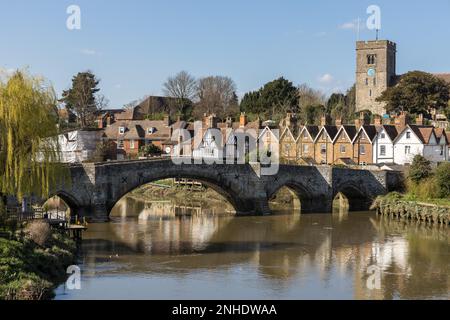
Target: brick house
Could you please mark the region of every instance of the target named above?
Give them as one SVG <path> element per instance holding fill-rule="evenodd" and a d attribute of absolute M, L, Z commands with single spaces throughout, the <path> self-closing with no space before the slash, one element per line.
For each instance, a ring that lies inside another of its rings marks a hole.
<path fill-rule="evenodd" d="M 104 129 L 104 139 L 109 142 L 109 149 L 107 153 L 107 158 L 112 160 L 133 159 L 138 158 L 140 147 L 151 144 L 160 148 L 163 152 L 164 142 L 170 139 L 172 130 L 170 125 L 168 116 L 163 120 L 154 121 L 150 120 L 131 120 L 117 121 L 108 127 Z"/>
<path fill-rule="evenodd" d="M 344 125 L 339 127 L 340 128 L 335 138 L 333 145 L 334 150 L 333 153 L 334 154 L 333 163 L 349 163 L 353 162 L 353 140 L 357 133 L 356 127 L 354 126 Z"/>
<path fill-rule="evenodd" d="M 328 125 L 324 125 L 325 122 L 323 117 L 322 122 L 322 126 L 315 140 L 315 159 L 316 163 L 321 164 L 333 164 L 334 158 L 334 147 L 333 143 L 338 132 L 339 128 L 336 126 Z"/>
<path fill-rule="evenodd" d="M 297 160 L 300 162 L 304 162 L 311 163 L 312 159 L 315 163 L 315 144 L 314 142 L 319 132 L 319 126 L 304 126 L 301 130 L 297 138 Z"/>

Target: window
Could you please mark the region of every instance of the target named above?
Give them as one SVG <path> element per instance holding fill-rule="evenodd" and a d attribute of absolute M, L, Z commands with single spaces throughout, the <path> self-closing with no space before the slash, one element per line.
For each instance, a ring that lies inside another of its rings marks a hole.
<path fill-rule="evenodd" d="M 360 148 L 360 153 L 361 155 L 365 155 L 366 154 L 366 150 L 364 145 L 361 145 Z"/>
<path fill-rule="evenodd" d="M 148 129 L 148 134 L 152 134 L 155 133 L 156 129 L 157 128 L 151 127 L 149 128 Z"/>
<path fill-rule="evenodd" d="M 118 140 L 117 143 L 117 148 L 119 149 L 123 149 L 124 148 L 124 144 L 123 140 Z"/>
<path fill-rule="evenodd" d="M 408 131 L 406 134 L 406 139 L 411 139 L 411 132 Z"/>
<path fill-rule="evenodd" d="M 135 149 L 135 140 L 130 140 L 130 149 Z"/>
<path fill-rule="evenodd" d="M 376 78 L 373 78 L 373 85 L 376 86 L 377 82 Z"/>
<path fill-rule="evenodd" d="M 371 54 L 367 55 L 367 64 L 372 65 L 376 63 L 376 56 L 377 58 L 376 54 Z"/>
<path fill-rule="evenodd" d="M 369 97 L 372 97 L 372 90 L 370 88 L 369 93 Z"/>
<path fill-rule="evenodd" d="M 381 139 L 385 139 L 386 137 L 385 133 L 381 133 Z"/>
<path fill-rule="evenodd" d="M 440 156 L 443 156 L 444 154 L 444 146 L 441 146 L 440 149 Z"/>
<path fill-rule="evenodd" d="M 125 127 L 121 127 L 123 126 L 119 127 L 119 134 L 124 134 L 125 132 Z"/>
<path fill-rule="evenodd" d="M 308 132 L 305 130 L 303 133 L 303 137 L 306 138 L 308 138 Z"/>
<path fill-rule="evenodd" d="M 380 155 L 382 156 L 386 156 L 386 146 L 382 145 L 384 146 L 380 146 Z"/>
<path fill-rule="evenodd" d="M 309 145 L 303 145 L 303 154 L 308 154 L 309 152 Z"/>
<path fill-rule="evenodd" d="M 323 144 L 321 146 L 321 154 L 325 154 L 326 152 L 326 146 L 327 145 Z"/>
<path fill-rule="evenodd" d="M 341 153 L 345 153 L 346 151 L 346 146 L 345 145 L 341 145 L 340 147 L 340 151 Z"/>
<path fill-rule="evenodd" d="M 369 84 L 369 79 L 367 78 L 365 79 L 366 85 L 367 87 Z"/>
<path fill-rule="evenodd" d="M 365 166 L 368 164 L 365 162 L 360 162 L 360 166 Z"/>
<path fill-rule="evenodd" d="M 411 154 L 411 147 L 409 146 L 405 146 L 405 155 L 407 155 Z"/>

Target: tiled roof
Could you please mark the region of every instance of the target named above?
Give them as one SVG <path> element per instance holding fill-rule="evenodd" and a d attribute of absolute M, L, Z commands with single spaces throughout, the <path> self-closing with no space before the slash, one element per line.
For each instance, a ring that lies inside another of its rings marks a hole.
<path fill-rule="evenodd" d="M 330 139 L 333 140 L 334 140 L 339 130 L 339 127 L 330 125 L 328 125 L 324 126 L 325 129 L 328 134 Z"/>
<path fill-rule="evenodd" d="M 362 126 L 367 134 L 370 141 L 373 141 L 377 133 L 377 130 L 375 126 L 371 125 L 365 125 L 363 126 Z"/>
<path fill-rule="evenodd" d="M 356 126 L 344 125 L 343 128 L 349 137 L 351 141 L 352 140 L 353 140 L 357 133 L 357 129 Z"/>
<path fill-rule="evenodd" d="M 397 137 L 399 134 L 399 133 L 396 126 L 392 125 L 384 125 L 382 126 L 388 135 L 391 140 L 394 141 Z"/>
<path fill-rule="evenodd" d="M 312 138 L 313 139 L 315 139 L 317 136 L 320 130 L 318 126 L 312 125 L 310 126 L 305 126 L 306 130 L 308 131 Z"/>
<path fill-rule="evenodd" d="M 170 138 L 171 132 L 171 128 L 167 126 L 165 122 L 161 121 L 142 120 L 140 121 L 134 120 L 132 121 L 119 121 L 110 126 L 105 129 L 105 134 L 108 139 L 116 140 L 117 139 L 133 139 L 137 140 L 141 139 L 154 140 L 166 140 Z M 120 135 L 119 131 L 119 127 L 125 127 L 125 133 Z M 154 127 L 155 131 L 151 133 L 147 130 Z"/>
<path fill-rule="evenodd" d="M 421 141 L 422 143 L 427 144 L 429 143 L 432 133 L 433 135 L 434 127 L 426 126 L 409 125 L 409 127 L 416 135 Z"/>
<path fill-rule="evenodd" d="M 450 73 L 435 73 L 437 74 L 432 74 L 436 77 L 447 82 L 448 83 L 450 83 Z"/>

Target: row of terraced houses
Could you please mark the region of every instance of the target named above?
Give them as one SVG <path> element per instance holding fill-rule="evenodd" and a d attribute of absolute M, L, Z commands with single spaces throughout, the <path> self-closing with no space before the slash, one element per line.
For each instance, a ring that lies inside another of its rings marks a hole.
<path fill-rule="evenodd" d="M 322 116 L 320 125 L 304 125 L 299 122 L 295 114 L 289 113 L 279 124 L 272 121 L 263 122 L 259 120 L 249 122 L 245 114 L 241 114 L 239 121 L 234 122 L 230 119 L 220 123 L 215 115 L 204 115 L 200 125 L 200 139 L 192 139 L 188 141 L 173 137 L 180 129 L 194 137 L 194 123 L 178 120 L 172 123 L 168 116 L 161 120 L 145 120 L 145 114 L 149 111 L 140 106 L 130 110 L 105 110 L 97 117 L 98 129 L 85 132 L 67 133 L 59 138 L 64 159 L 68 162 L 85 162 L 96 150 L 87 150 L 87 146 L 94 146 L 94 141 L 107 141 L 106 160 L 122 160 L 139 158 L 142 147 L 150 144 L 158 147 L 163 155 L 169 156 L 174 154 L 184 156 L 208 158 L 222 157 L 227 154 L 223 146 L 233 144 L 238 131 L 248 133 L 254 140 L 270 149 L 273 143 L 277 143 L 282 161 L 307 165 L 336 164 L 349 165 L 394 164 L 403 165 L 411 163 L 415 155 L 421 154 L 435 164 L 450 160 L 450 133 L 440 128 L 424 125 L 424 120 L 420 115 L 413 124 L 409 123 L 407 114 L 403 113 L 392 119 L 382 119 L 377 116 L 371 124 L 363 114 L 352 124 L 344 124 L 338 118 L 332 125 L 327 116 Z M 219 129 L 223 140 L 219 144 L 210 129 Z"/>

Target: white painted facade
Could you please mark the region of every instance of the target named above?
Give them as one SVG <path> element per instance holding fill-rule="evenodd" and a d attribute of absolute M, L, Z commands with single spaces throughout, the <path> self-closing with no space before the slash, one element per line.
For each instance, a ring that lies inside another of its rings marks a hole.
<path fill-rule="evenodd" d="M 194 148 L 193 155 L 194 159 L 219 159 L 223 157 L 223 148 L 219 145 L 221 145 L 222 138 L 221 134 L 215 134 L 221 132 L 217 130 L 212 130 L 208 129 L 205 133 L 201 142 L 198 148 Z"/>
<path fill-rule="evenodd" d="M 394 142 L 394 163 L 401 165 L 411 164 L 413 160 L 416 155 L 424 155 L 424 145 L 417 135 L 408 126 L 397 138 Z"/>
<path fill-rule="evenodd" d="M 394 143 L 386 131 L 384 127 L 381 127 L 374 140 L 373 149 L 373 164 L 395 163 L 394 154 Z"/>

